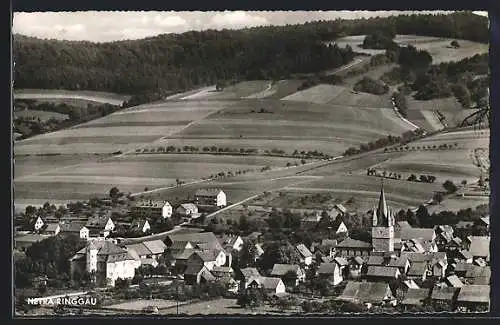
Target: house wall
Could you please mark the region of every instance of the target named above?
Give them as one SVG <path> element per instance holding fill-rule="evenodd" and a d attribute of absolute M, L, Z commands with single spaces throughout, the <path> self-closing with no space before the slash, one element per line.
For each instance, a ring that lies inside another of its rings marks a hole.
<path fill-rule="evenodd" d="M 38 217 L 35 223 L 34 228 L 37 231 L 41 229 L 43 227 L 44 223 L 40 217 Z"/>
<path fill-rule="evenodd" d="M 151 229 L 150 225 L 148 221 L 147 220 L 144 224 L 142 231 L 142 232 L 146 232 L 150 230 Z"/>
<path fill-rule="evenodd" d="M 126 260 L 124 261 L 119 261 L 111 263 L 106 263 L 106 278 L 114 283 L 118 278 L 125 279 L 130 279 L 134 277 L 135 273 L 135 264 L 133 260 Z"/>
<path fill-rule="evenodd" d="M 87 249 L 86 258 L 86 269 L 88 272 L 97 271 L 97 256 L 98 250 L 96 249 Z"/>
<path fill-rule="evenodd" d="M 284 293 L 286 292 L 286 288 L 285 284 L 281 281 L 280 281 L 277 286 L 275 292 L 277 294 Z"/>
<path fill-rule="evenodd" d="M 110 217 L 107 222 L 104 228 L 104 230 L 111 231 L 113 231 L 115 227 L 114 223 L 113 222 Z"/>
<path fill-rule="evenodd" d="M 226 197 L 225 193 L 221 191 L 221 192 L 218 193 L 216 201 L 216 205 L 219 207 L 221 207 L 226 206 L 227 202 L 226 201 Z"/>
<path fill-rule="evenodd" d="M 82 239 L 88 239 L 89 237 L 89 232 L 88 228 L 84 227 L 81 230 L 80 228 L 80 232 L 79 232 L 81 240 Z"/>
<path fill-rule="evenodd" d="M 336 232 L 337 234 L 342 233 L 347 233 L 348 231 L 348 230 L 344 223 L 342 222 L 339 226 Z"/>
<path fill-rule="evenodd" d="M 163 218 L 170 218 L 172 215 L 172 206 L 168 203 L 167 202 L 163 208 L 161 213 Z"/>
<path fill-rule="evenodd" d="M 312 256 L 310 256 L 305 258 L 304 259 L 304 264 L 307 265 L 311 265 L 312 263 Z"/>

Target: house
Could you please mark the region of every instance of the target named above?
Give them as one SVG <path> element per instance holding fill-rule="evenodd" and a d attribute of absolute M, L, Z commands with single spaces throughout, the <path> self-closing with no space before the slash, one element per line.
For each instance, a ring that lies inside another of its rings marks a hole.
<path fill-rule="evenodd" d="M 151 241 L 146 241 L 138 243 L 131 244 L 125 245 L 127 250 L 132 250 L 142 259 L 152 259 L 157 260 L 164 252 L 167 246 L 160 240 L 153 240 Z"/>
<path fill-rule="evenodd" d="M 43 230 L 43 233 L 47 235 L 55 236 L 56 235 L 60 232 L 61 228 L 59 224 L 60 223 L 48 223 Z"/>
<path fill-rule="evenodd" d="M 379 305 L 385 304 L 394 301 L 395 299 L 390 289 L 389 284 L 380 282 L 365 282 L 349 281 L 346 286 L 341 295 L 337 299 L 341 301 L 359 303 L 367 303 Z"/>
<path fill-rule="evenodd" d="M 361 276 L 361 272 L 364 264 L 365 264 L 365 262 L 363 258 L 359 256 L 354 256 L 356 257 L 351 257 L 349 261 L 349 276 L 352 278 L 357 278 Z"/>
<path fill-rule="evenodd" d="M 341 217 L 337 217 L 339 218 L 336 218 L 332 225 L 332 230 L 334 230 L 337 235 L 340 234 L 346 234 L 344 235 L 348 236 L 348 229 Z"/>
<path fill-rule="evenodd" d="M 340 242 L 336 244 L 336 250 L 340 256 L 368 256 L 372 249 L 372 244 L 363 241 L 357 240 L 351 238 L 347 238 Z"/>
<path fill-rule="evenodd" d="M 211 271 L 212 275 L 218 279 L 227 277 L 232 278 L 234 274 L 234 270 L 230 267 L 224 266 L 214 266 L 212 270 Z"/>
<path fill-rule="evenodd" d="M 318 247 L 318 251 L 322 254 L 329 257 L 334 257 L 336 253 L 337 240 L 329 239 L 323 239 Z"/>
<path fill-rule="evenodd" d="M 403 291 L 407 291 L 409 289 L 419 289 L 419 287 L 414 280 L 410 279 L 409 279 L 401 282 L 401 288 Z"/>
<path fill-rule="evenodd" d="M 410 268 L 408 269 L 407 276 L 410 279 L 418 279 L 424 281 L 426 280 L 427 276 L 427 269 L 428 271 L 427 264 L 424 262 L 415 262 L 410 264 Z"/>
<path fill-rule="evenodd" d="M 474 258 L 482 258 L 486 260 L 487 261 L 489 261 L 490 255 L 490 237 L 488 236 L 470 236 L 470 244 L 469 251 Z"/>
<path fill-rule="evenodd" d="M 451 287 L 440 287 L 436 286 L 432 289 L 431 300 L 432 303 L 435 307 L 440 306 L 444 306 L 443 310 L 453 310 L 455 305 L 457 294 L 460 289 Z"/>
<path fill-rule="evenodd" d="M 200 189 L 195 192 L 195 201 L 197 205 L 213 206 L 220 207 L 224 207 L 227 205 L 226 198 L 226 194 L 222 190 L 213 188 L 208 188 L 206 189 Z"/>
<path fill-rule="evenodd" d="M 403 275 L 407 273 L 410 267 L 410 263 L 408 259 L 405 256 L 401 257 L 391 258 L 388 263 L 387 266 L 392 267 L 397 267 L 400 272 L 400 274 L 404 274 Z"/>
<path fill-rule="evenodd" d="M 459 312 L 489 311 L 490 297 L 490 290 L 491 290 L 489 285 L 466 285 L 461 288 L 457 298 L 457 308 Z"/>
<path fill-rule="evenodd" d="M 187 268 L 184 272 L 184 282 L 189 285 L 204 283 L 208 282 L 212 282 L 217 279 L 213 276 L 208 268 L 202 264 L 198 264 L 192 263 L 194 264 L 188 264 Z"/>
<path fill-rule="evenodd" d="M 191 263 L 200 263 L 207 267 L 207 269 L 211 271 L 214 267 L 219 266 L 223 266 L 225 262 L 226 258 L 224 251 L 210 250 L 199 250 L 195 249 L 194 253 L 189 257 L 187 262 L 188 268 Z"/>
<path fill-rule="evenodd" d="M 435 239 L 436 235 L 434 229 L 430 228 L 401 228 L 400 233 L 400 237 L 402 242 L 408 241 L 414 239 L 419 239 L 423 242 L 433 242 Z"/>
<path fill-rule="evenodd" d="M 459 231 L 467 230 L 473 227 L 474 226 L 474 222 L 470 221 L 460 221 L 455 225 L 455 229 Z"/>
<path fill-rule="evenodd" d="M 460 250 L 464 247 L 463 241 L 458 237 L 454 237 L 449 242 L 444 245 L 444 250 L 450 253 L 454 253 Z"/>
<path fill-rule="evenodd" d="M 252 278 L 261 277 L 261 275 L 256 268 L 242 268 L 244 269 L 240 269 L 240 275 L 237 277 L 240 279 L 241 285 L 242 288 L 246 289 L 250 283 L 250 282 Z"/>
<path fill-rule="evenodd" d="M 243 245 L 243 240 L 240 236 L 231 235 L 227 236 L 224 236 L 220 238 L 219 237 L 219 242 L 227 252 L 230 252 L 234 250 L 236 251 L 240 251 L 242 249 Z"/>
<path fill-rule="evenodd" d="M 132 208 L 132 213 L 138 216 L 142 217 L 159 218 L 159 217 L 166 218 L 170 218 L 172 215 L 172 207 L 168 201 L 162 200 L 143 200 L 135 202 Z"/>
<path fill-rule="evenodd" d="M 412 228 L 412 226 L 407 222 L 409 221 L 398 221 L 396 222 L 395 223 L 395 230 L 398 229 L 408 228 Z"/>
<path fill-rule="evenodd" d="M 85 223 L 73 222 L 62 222 L 60 226 L 60 233 L 63 234 L 76 234 L 82 239 L 88 239 L 89 237 L 89 230 L 86 226 L 85 228 Z"/>
<path fill-rule="evenodd" d="M 374 282 L 381 281 L 388 282 L 392 280 L 396 279 L 401 275 L 399 269 L 395 267 L 382 266 L 370 265 L 368 267 L 366 276 L 368 281 L 372 281 Z"/>
<path fill-rule="evenodd" d="M 402 306 L 406 308 L 407 307 L 422 306 L 428 303 L 429 297 L 430 299 L 430 289 L 420 288 L 410 288 L 405 292 L 404 297 L 401 302 L 400 302 Z"/>
<path fill-rule="evenodd" d="M 261 245 L 259 244 L 255 244 L 255 253 L 254 262 L 257 262 L 264 253 L 264 251 Z"/>
<path fill-rule="evenodd" d="M 301 264 L 305 264 L 307 266 L 311 265 L 312 263 L 313 254 L 311 252 L 304 244 L 300 244 L 295 247 L 297 250 L 300 256 L 300 262 Z"/>
<path fill-rule="evenodd" d="M 38 216 L 35 221 L 34 224 L 34 231 L 40 231 L 43 227 L 45 224 L 43 220 L 40 216 Z"/>
<path fill-rule="evenodd" d="M 286 287 L 284 283 L 281 278 L 277 277 L 264 277 L 260 276 L 256 277 L 250 279 L 248 286 L 250 288 L 261 288 L 265 290 L 269 294 L 273 294 L 278 295 L 286 293 Z"/>
<path fill-rule="evenodd" d="M 110 216 L 95 216 L 89 218 L 85 226 L 85 227 L 89 229 L 89 237 L 106 237 L 115 229 L 115 225 Z"/>
<path fill-rule="evenodd" d="M 469 266 L 465 273 L 464 277 L 469 284 L 488 284 L 490 283 L 491 275 L 491 269 L 488 265 L 483 267 L 475 265 L 470 265 L 469 263 Z"/>
<path fill-rule="evenodd" d="M 195 204 L 191 203 L 182 203 L 184 204 L 180 204 L 178 208 L 176 209 L 176 213 L 184 217 L 190 217 L 195 218 L 199 217 L 198 208 Z"/>
<path fill-rule="evenodd" d="M 151 230 L 150 224 L 149 223 L 147 219 L 137 219 L 131 224 L 130 229 L 132 231 L 145 233 Z"/>
<path fill-rule="evenodd" d="M 444 281 L 449 287 L 458 288 L 464 287 L 462 286 L 464 285 L 462 282 L 456 275 L 451 275 L 447 277 L 446 277 Z"/>
<path fill-rule="evenodd" d="M 95 274 L 95 279 L 92 279 L 99 285 L 105 285 L 114 286 L 116 280 L 120 278 L 123 279 L 132 279 L 135 274 L 135 269 L 137 265 L 136 261 L 127 250 L 118 246 L 111 241 L 107 240 L 101 241 L 89 241 L 86 246 L 69 259 L 70 263 L 70 273 L 72 277 L 77 273 L 82 274 L 85 272 Z"/>
<path fill-rule="evenodd" d="M 440 279 L 445 277 L 446 271 L 448 264 L 447 257 L 445 252 L 422 253 L 402 252 L 400 257 L 407 258 L 410 263 L 410 271 L 414 263 L 424 263 L 427 270 L 426 277 L 431 277 L 435 279 Z M 415 272 L 420 272 L 418 268 L 413 270 Z"/>
<path fill-rule="evenodd" d="M 336 285 L 337 285 L 343 281 L 343 275 L 340 266 L 337 262 L 332 262 L 328 263 L 324 263 L 320 264 L 319 269 L 318 267 L 317 273 L 320 278 L 325 279 L 331 284 L 335 286 Z"/>
<path fill-rule="evenodd" d="M 333 206 L 333 208 L 328 212 L 329 216 L 332 220 L 336 220 L 338 217 L 342 217 L 346 216 L 347 212 L 347 210 L 344 205 L 340 204 L 337 204 Z"/>
<path fill-rule="evenodd" d="M 469 251 L 465 250 L 462 250 L 458 252 L 455 258 L 458 262 L 467 263 L 469 264 L 473 263 L 473 256 Z"/>
<path fill-rule="evenodd" d="M 301 282 L 305 282 L 305 272 L 301 269 L 299 265 L 281 264 L 274 264 L 271 274 L 272 277 L 278 277 L 282 279 L 285 283 L 289 283 L 296 286 Z M 290 277 L 293 272 L 295 278 L 287 278 L 290 274 Z"/>
<path fill-rule="evenodd" d="M 436 252 L 438 251 L 438 247 L 435 241 L 425 241 L 421 239 L 411 239 L 401 243 L 401 251 L 404 252 L 426 253 L 429 252 Z"/>

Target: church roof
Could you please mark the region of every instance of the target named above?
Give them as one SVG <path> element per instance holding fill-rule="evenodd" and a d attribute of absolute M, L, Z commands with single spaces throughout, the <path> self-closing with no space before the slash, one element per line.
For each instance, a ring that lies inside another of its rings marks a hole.
<path fill-rule="evenodd" d="M 392 212 L 387 204 L 385 196 L 384 188 L 382 182 L 379 200 L 377 209 L 374 209 L 373 216 L 373 226 L 380 226 L 385 227 L 394 225 L 394 220 L 392 214 Z"/>

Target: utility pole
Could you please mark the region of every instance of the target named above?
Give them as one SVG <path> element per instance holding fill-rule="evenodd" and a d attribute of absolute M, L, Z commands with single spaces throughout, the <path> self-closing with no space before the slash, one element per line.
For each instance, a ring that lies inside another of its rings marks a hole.
<path fill-rule="evenodd" d="M 176 312 L 178 316 L 179 312 L 179 296 L 178 289 L 179 283 L 180 282 L 176 281 Z"/>

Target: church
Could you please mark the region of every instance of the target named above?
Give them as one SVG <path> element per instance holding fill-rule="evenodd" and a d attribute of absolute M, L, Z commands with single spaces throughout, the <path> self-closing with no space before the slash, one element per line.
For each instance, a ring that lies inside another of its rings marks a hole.
<path fill-rule="evenodd" d="M 377 209 L 373 209 L 372 239 L 372 246 L 374 252 L 393 252 L 395 239 L 394 230 L 395 220 L 393 212 L 387 204 L 384 191 L 383 184 L 382 185 Z"/>

